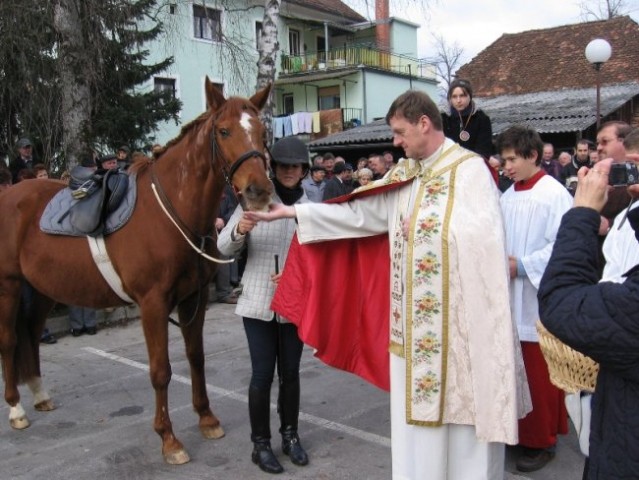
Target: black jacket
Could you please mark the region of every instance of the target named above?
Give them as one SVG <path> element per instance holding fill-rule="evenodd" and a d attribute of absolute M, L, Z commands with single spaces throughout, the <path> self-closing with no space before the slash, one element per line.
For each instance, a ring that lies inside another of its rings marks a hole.
<path fill-rule="evenodd" d="M 326 182 L 326 184 L 323 195 L 323 201 L 338 197 L 350 193 L 353 189 L 353 185 L 348 185 L 336 176 L 334 176 Z"/>
<path fill-rule="evenodd" d="M 538 294 L 541 320 L 548 330 L 563 342 L 600 363 L 600 371 L 592 401 L 589 479 L 606 480 L 639 479 L 639 267 L 633 267 L 623 285 L 608 282 L 598 283 L 598 232 L 600 217 L 595 210 L 584 208 L 572 208 L 563 218 L 549 263 L 542 279 Z"/>
<path fill-rule="evenodd" d="M 445 136 L 460 144 L 461 146 L 474 152 L 487 159 L 493 154 L 492 131 L 492 127 L 490 119 L 482 110 L 479 109 L 474 112 L 469 121 L 467 116 L 462 115 L 461 120 L 466 131 L 470 134 L 470 138 L 466 141 L 462 141 L 459 136 L 461 131 L 460 119 L 458 115 L 454 114 L 442 113 L 443 128 Z"/>

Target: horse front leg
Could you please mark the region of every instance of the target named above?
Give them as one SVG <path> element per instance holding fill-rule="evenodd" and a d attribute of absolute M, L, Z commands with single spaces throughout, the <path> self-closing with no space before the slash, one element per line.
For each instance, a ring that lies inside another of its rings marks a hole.
<path fill-rule="evenodd" d="M 203 328 L 207 299 L 205 294 L 196 294 L 178 305 L 178 311 L 182 334 L 184 339 L 186 354 L 190 365 L 192 389 L 192 401 L 194 409 L 199 416 L 199 428 L 204 437 L 216 439 L 223 437 L 225 433 L 218 419 L 211 410 L 206 386 L 203 344 Z"/>
<path fill-rule="evenodd" d="M 154 298 L 140 303 L 142 325 L 148 350 L 151 383 L 155 391 L 156 409 L 154 421 L 154 430 L 160 435 L 162 442 L 162 452 L 164 459 L 167 463 L 175 465 L 187 463 L 190 459 L 183 445 L 174 435 L 168 407 L 168 388 L 171 377 L 171 368 L 168 353 L 168 321 L 169 311 L 168 306 L 160 299 Z"/>

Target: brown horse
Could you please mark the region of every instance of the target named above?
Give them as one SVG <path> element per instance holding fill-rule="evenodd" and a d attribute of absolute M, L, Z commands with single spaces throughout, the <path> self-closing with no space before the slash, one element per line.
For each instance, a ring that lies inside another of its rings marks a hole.
<path fill-rule="evenodd" d="M 207 78 L 205 88 L 208 110 L 183 128 L 179 136 L 167 144 L 154 161 L 140 154 L 130 170 L 136 174 L 138 191 L 134 212 L 126 225 L 105 238 L 107 251 L 126 293 L 139 305 L 150 365 L 150 376 L 156 399 L 154 429 L 161 436 L 164 460 L 173 465 L 190 461 L 183 445 L 174 435 L 169 414 L 167 391 L 171 376 L 168 352 L 168 317 L 176 305 L 191 371 L 193 407 L 199 416 L 199 427 L 205 438 L 219 438 L 225 434 L 210 408 L 205 381 L 202 331 L 207 300 L 207 286 L 215 267 L 184 238 L 211 256 L 216 251 L 214 223 L 225 179 L 231 183 L 248 209 L 262 209 L 269 203 L 273 188 L 267 174 L 264 150 L 264 129 L 257 116 L 270 94 L 270 85 L 249 99 L 234 97 L 226 100 Z M 39 230 L 39 220 L 48 201 L 63 187 L 56 181 L 24 181 L 0 194 L 0 349 L 5 387 L 5 399 L 10 406 L 10 423 L 13 428 L 22 429 L 30 425 L 20 401 L 18 383 L 27 383 L 33 394 L 35 410 L 46 411 L 55 408 L 41 382 L 39 341 L 47 315 L 55 303 L 101 308 L 126 304 L 109 286 L 94 264 L 86 238 L 44 234 Z M 28 308 L 20 298 L 25 280 L 35 289 Z"/>

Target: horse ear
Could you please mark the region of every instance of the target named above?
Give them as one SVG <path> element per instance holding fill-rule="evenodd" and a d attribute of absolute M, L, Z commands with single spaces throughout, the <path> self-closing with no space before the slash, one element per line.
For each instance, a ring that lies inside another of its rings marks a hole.
<path fill-rule="evenodd" d="M 263 110 L 262 109 L 268 100 L 272 85 L 270 82 L 267 86 L 260 90 L 250 98 L 250 102 L 254 104 L 259 110 Z"/>
<path fill-rule="evenodd" d="M 216 86 L 212 83 L 207 75 L 205 79 L 205 90 L 208 108 L 214 110 L 218 110 L 226 101 L 222 93 Z"/>

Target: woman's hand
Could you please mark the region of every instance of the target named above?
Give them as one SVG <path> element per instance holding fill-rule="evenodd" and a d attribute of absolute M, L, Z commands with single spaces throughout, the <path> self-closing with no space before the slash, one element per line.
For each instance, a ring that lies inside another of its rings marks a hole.
<path fill-rule="evenodd" d="M 236 227 L 237 231 L 240 235 L 245 235 L 251 231 L 256 225 L 257 221 L 252 219 L 247 216 L 249 212 L 245 212 L 240 219 Z"/>
<path fill-rule="evenodd" d="M 608 183 L 609 173 L 613 159 L 609 158 L 596 163 L 592 168 L 582 167 L 578 172 L 578 178 L 577 189 L 575 193 L 574 202 L 574 207 L 585 207 L 594 209 L 599 213 L 607 201 L 609 187 Z"/>
<path fill-rule="evenodd" d="M 244 216 L 254 222 L 263 221 L 269 222 L 275 220 L 283 218 L 295 218 L 296 214 L 294 206 L 289 206 L 279 203 L 274 203 L 269 206 L 269 211 L 267 212 L 250 211 L 244 213 Z"/>
<path fill-rule="evenodd" d="M 282 272 L 274 274 L 271 274 L 271 281 L 277 286 L 282 276 Z"/>

